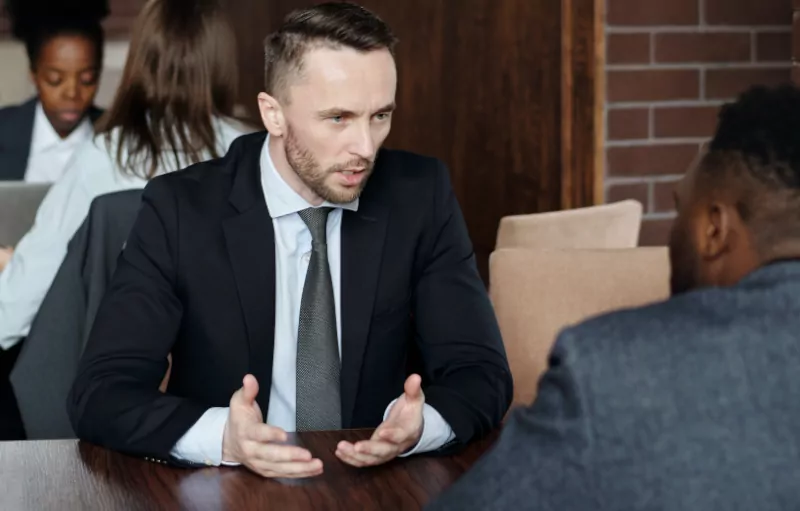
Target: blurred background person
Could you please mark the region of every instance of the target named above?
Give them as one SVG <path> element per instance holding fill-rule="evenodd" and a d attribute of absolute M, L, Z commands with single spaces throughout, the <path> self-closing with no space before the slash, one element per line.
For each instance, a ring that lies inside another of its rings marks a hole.
<path fill-rule="evenodd" d="M 119 88 L 110 107 L 97 124 L 97 137 L 82 146 L 71 161 L 61 179 L 53 185 L 38 210 L 34 226 L 19 243 L 9 263 L 0 275 L 0 350 L 0 359 L 6 358 L 2 366 L 14 367 L 7 360 L 14 358 L 66 253 L 68 242 L 84 220 L 93 199 L 99 195 L 121 190 L 141 188 L 155 176 L 224 154 L 234 139 L 252 129 L 234 120 L 233 114 L 238 78 L 235 38 L 231 27 L 218 4 L 212 0 L 151 0 L 145 5 L 134 24 L 129 52 Z M 15 401 L 0 410 L 0 416 L 18 417 Z M 7 372 L 0 375 L 0 386 L 9 386 Z"/>
<path fill-rule="evenodd" d="M 94 104 L 103 62 L 104 34 L 100 22 L 108 13 L 105 2 L 82 2 L 76 7 L 28 1 L 8 3 L 8 13 L 12 19 L 13 35 L 24 43 L 29 63 L 30 74 L 37 95 L 21 105 L 0 109 L 0 180 L 23 180 L 29 182 L 54 182 L 62 175 L 70 158 L 81 144 L 92 138 L 93 124 L 102 113 Z"/>

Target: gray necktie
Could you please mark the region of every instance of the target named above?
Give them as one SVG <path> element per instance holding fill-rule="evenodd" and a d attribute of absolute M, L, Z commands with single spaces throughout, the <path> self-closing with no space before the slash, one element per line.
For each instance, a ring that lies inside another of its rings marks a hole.
<path fill-rule="evenodd" d="M 298 213 L 307 226 L 312 235 L 312 250 L 301 300 L 296 363 L 296 431 L 332 430 L 341 429 L 340 372 L 340 359 L 338 345 L 334 297 L 327 253 L 326 228 L 328 215 L 333 208 L 309 208 Z"/>

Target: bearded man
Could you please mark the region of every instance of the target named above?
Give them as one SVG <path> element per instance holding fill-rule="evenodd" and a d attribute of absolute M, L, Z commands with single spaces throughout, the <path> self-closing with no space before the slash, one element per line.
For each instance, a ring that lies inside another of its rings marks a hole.
<path fill-rule="evenodd" d="M 511 402 L 512 382 L 496 319 L 476 267 L 473 248 L 444 165 L 436 159 L 380 148 L 390 131 L 397 81 L 392 32 L 375 14 L 353 4 L 329 3 L 290 13 L 279 30 L 266 39 L 265 91 L 257 97 L 266 132 L 239 137 L 225 157 L 151 180 L 143 194 L 143 204 L 97 316 L 68 404 L 73 425 L 80 438 L 154 461 L 187 465 L 241 464 L 266 477 L 310 477 L 324 471 L 321 461 L 305 448 L 285 445 L 286 432 L 375 427 L 373 438 L 358 443 L 340 442 L 336 454 L 343 462 L 357 467 L 381 464 L 399 456 L 457 448 L 497 427 Z M 170 353 L 172 362 L 166 393 L 158 391 Z"/>

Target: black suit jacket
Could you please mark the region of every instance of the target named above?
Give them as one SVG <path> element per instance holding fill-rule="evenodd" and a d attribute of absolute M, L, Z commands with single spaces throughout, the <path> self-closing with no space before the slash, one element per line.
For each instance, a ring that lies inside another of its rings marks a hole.
<path fill-rule="evenodd" d="M 197 164 L 185 170 L 153 179 L 143 193 L 143 204 L 98 315 L 69 398 L 69 414 L 78 437 L 120 451 L 165 460 L 174 445 L 210 406 L 226 406 L 247 373 L 253 373 L 262 386 L 256 402 L 267 416 L 273 358 L 275 295 L 275 251 L 273 227 L 260 184 L 260 158 L 265 132 L 240 137 L 223 159 Z M 341 235 L 342 374 L 341 381 L 343 428 L 377 427 L 388 404 L 402 393 L 409 360 L 420 359 L 426 399 L 453 428 L 458 444 L 484 434 L 499 424 L 511 401 L 512 382 L 496 319 L 483 284 L 477 272 L 472 246 L 445 167 L 439 161 L 400 151 L 382 150 L 356 212 L 344 211 Z M 167 394 L 158 391 L 170 351 L 174 360 Z"/>
<path fill-rule="evenodd" d="M 33 134 L 35 112 L 39 98 L 35 97 L 22 104 L 0 109 L 0 180 L 23 180 L 25 176 Z M 103 111 L 92 106 L 89 111 L 89 116 L 92 124 L 99 118 Z"/>

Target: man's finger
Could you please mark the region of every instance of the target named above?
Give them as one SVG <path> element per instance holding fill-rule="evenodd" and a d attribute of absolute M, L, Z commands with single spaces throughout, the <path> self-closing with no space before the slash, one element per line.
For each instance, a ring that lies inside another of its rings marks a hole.
<path fill-rule="evenodd" d="M 275 463 L 302 462 L 307 462 L 313 459 L 311 453 L 306 449 L 299 447 L 274 444 L 258 444 L 253 450 L 252 457 L 268 462 Z"/>
<path fill-rule="evenodd" d="M 396 457 L 396 453 L 391 453 L 387 456 L 378 456 L 365 452 L 361 453 L 356 451 L 355 446 L 346 442 L 342 442 L 338 447 L 335 454 L 344 462 L 356 467 L 371 466 L 382 464 Z"/>
<path fill-rule="evenodd" d="M 278 442 L 286 442 L 288 435 L 284 430 L 261 422 L 250 424 L 247 430 L 247 439 L 261 443 Z"/>
<path fill-rule="evenodd" d="M 369 440 L 357 442 L 354 447 L 354 451 L 359 454 L 375 456 L 381 458 L 390 459 L 396 457 L 399 452 L 399 448 L 397 444 L 382 441 Z"/>
<path fill-rule="evenodd" d="M 252 405 L 254 402 L 259 390 L 259 386 L 256 379 L 253 375 L 249 374 L 244 377 L 241 397 L 244 405 Z"/>
<path fill-rule="evenodd" d="M 375 457 L 370 455 L 354 453 L 355 454 L 345 453 L 340 451 L 336 451 L 336 454 L 339 459 L 345 463 L 352 466 L 356 467 L 377 466 L 389 460 Z"/>
<path fill-rule="evenodd" d="M 404 386 L 404 392 L 407 399 L 411 401 L 415 401 L 423 399 L 423 394 L 421 388 L 421 377 L 416 374 L 412 374 L 406 379 Z"/>
<path fill-rule="evenodd" d="M 261 473 L 270 473 L 269 477 L 284 477 L 289 478 L 304 477 L 321 473 L 323 467 L 321 459 L 313 459 L 312 460 L 303 462 L 271 462 L 260 460 L 256 460 L 251 464 Z"/>
<path fill-rule="evenodd" d="M 379 440 L 396 444 L 401 444 L 409 440 L 410 436 L 406 431 L 398 427 L 386 427 L 384 428 L 378 428 L 373 435 L 373 440 Z"/>
<path fill-rule="evenodd" d="M 358 467 L 362 467 L 367 465 L 366 461 L 358 457 L 351 445 L 345 447 L 340 445 L 335 452 L 335 455 L 342 461 L 352 466 Z"/>

